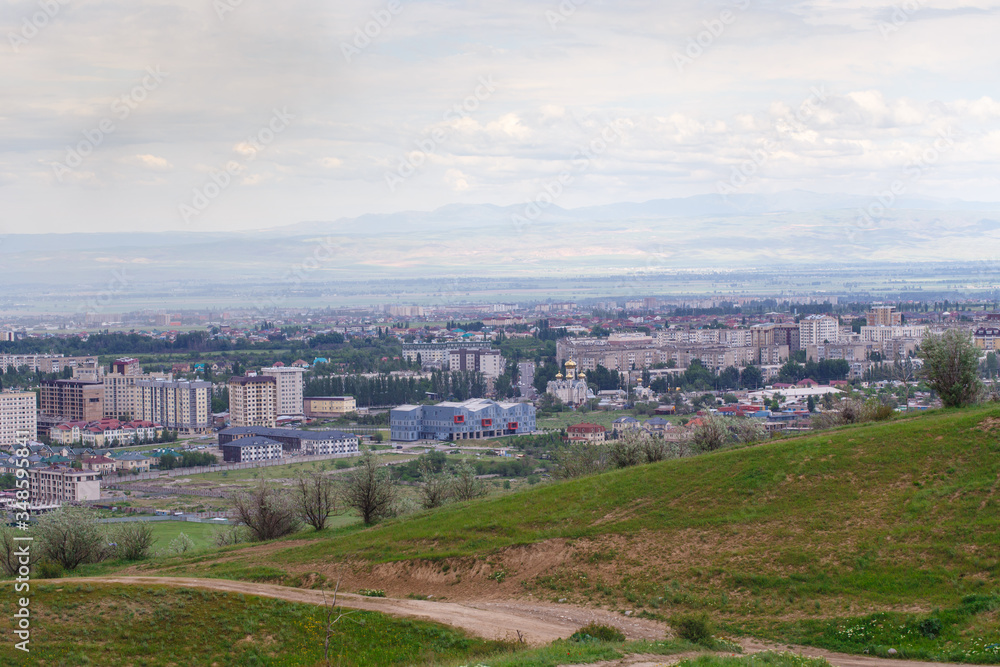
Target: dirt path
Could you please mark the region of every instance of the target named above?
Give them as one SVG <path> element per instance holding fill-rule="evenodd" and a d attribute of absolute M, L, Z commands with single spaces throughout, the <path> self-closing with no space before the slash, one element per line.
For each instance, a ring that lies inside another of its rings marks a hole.
<path fill-rule="evenodd" d="M 527 644 L 542 645 L 568 636 L 591 621 L 618 627 L 629 639 L 661 639 L 668 629 L 666 625 L 649 620 L 628 618 L 614 612 L 573 606 L 513 601 L 462 603 L 386 598 L 374 598 L 340 592 L 337 602 L 344 607 L 432 621 L 460 628 L 472 634 L 491 639 L 517 638 L 519 630 Z M 281 599 L 294 602 L 324 605 L 324 592 L 266 584 L 228 580 L 172 577 L 129 577 L 113 576 L 98 578 L 72 578 L 45 582 L 71 584 L 80 583 L 142 585 L 163 585 L 188 588 L 198 588 Z M 775 644 L 750 639 L 740 641 L 746 654 L 764 651 L 787 651 L 810 657 L 822 657 L 836 667 L 969 667 L 950 663 L 911 661 L 835 653 L 816 648 Z M 664 656 L 648 656 L 632 655 L 616 661 L 597 663 L 592 667 L 662 667 L 676 664 L 688 655 Z"/>

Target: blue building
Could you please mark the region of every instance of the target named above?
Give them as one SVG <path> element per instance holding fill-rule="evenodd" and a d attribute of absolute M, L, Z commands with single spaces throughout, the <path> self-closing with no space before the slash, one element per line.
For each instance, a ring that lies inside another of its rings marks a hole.
<path fill-rule="evenodd" d="M 487 399 L 473 399 L 462 403 L 446 402 L 431 406 L 404 405 L 392 410 L 390 416 L 391 440 L 405 442 L 421 440 L 446 440 L 451 441 L 528 434 L 535 431 L 535 407 L 525 403 L 500 403 Z"/>

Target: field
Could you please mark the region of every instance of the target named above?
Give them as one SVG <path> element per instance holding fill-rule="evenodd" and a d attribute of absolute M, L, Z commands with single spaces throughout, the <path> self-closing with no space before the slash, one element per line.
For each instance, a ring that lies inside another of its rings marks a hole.
<path fill-rule="evenodd" d="M 171 542 L 182 532 L 193 541 L 195 550 L 215 546 L 214 535 L 225 527 L 225 524 L 219 525 L 193 522 L 171 521 L 154 521 L 149 523 L 153 531 L 154 539 L 153 552 L 165 551 Z"/>
<path fill-rule="evenodd" d="M 938 411 L 881 424 L 852 427 L 676 461 L 668 461 L 530 489 L 395 519 L 366 530 L 353 526 L 267 548 L 265 557 L 252 546 L 227 552 L 245 565 L 276 564 L 289 581 L 304 572 L 328 573 L 328 563 L 354 563 L 350 586 L 386 588 L 390 595 L 426 594 L 455 598 L 516 597 L 627 609 L 651 618 L 666 619 L 677 613 L 707 613 L 729 631 L 860 652 L 895 643 L 913 655 L 940 659 L 1000 662 L 997 588 L 1000 571 L 1000 521 L 997 488 L 1000 475 L 1000 408 L 981 408 L 964 411 Z M 179 558 L 156 563 L 171 574 L 203 576 L 210 570 L 208 561 Z M 937 639 L 917 639 L 922 622 L 941 621 Z M 884 637 L 871 629 L 890 618 L 899 631 Z M 229 577 L 240 578 L 239 568 L 227 568 Z"/>

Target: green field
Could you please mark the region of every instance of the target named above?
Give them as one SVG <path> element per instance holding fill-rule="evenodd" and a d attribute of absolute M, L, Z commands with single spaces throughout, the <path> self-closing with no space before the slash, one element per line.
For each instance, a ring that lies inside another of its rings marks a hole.
<path fill-rule="evenodd" d="M 215 525 L 213 524 L 181 521 L 153 521 L 149 523 L 153 531 L 154 543 L 152 550 L 156 552 L 166 550 L 171 542 L 182 532 L 194 543 L 196 549 L 215 547 L 214 535 L 225 528 L 226 524 Z"/>
<path fill-rule="evenodd" d="M 585 422 L 602 425 L 610 431 L 614 421 L 622 417 L 631 416 L 643 423 L 652 417 L 646 416 L 637 416 L 631 411 L 590 411 L 585 413 L 581 412 L 567 412 L 555 413 L 550 416 L 536 418 L 536 426 L 539 430 L 548 429 L 558 430 L 568 426 Z M 673 417 L 663 417 L 669 421 L 678 421 Z"/>

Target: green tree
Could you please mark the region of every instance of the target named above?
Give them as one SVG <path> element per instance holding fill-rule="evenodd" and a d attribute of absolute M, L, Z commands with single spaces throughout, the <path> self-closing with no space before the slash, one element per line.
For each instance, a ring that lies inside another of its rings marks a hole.
<path fill-rule="evenodd" d="M 962 407 L 975 403 L 982 389 L 982 384 L 978 376 L 979 360 L 979 351 L 972 339 L 971 333 L 950 329 L 942 335 L 928 335 L 921 344 L 920 356 L 924 361 L 923 373 L 929 386 L 940 396 L 945 407 Z"/>

